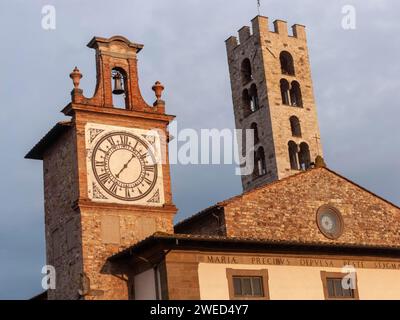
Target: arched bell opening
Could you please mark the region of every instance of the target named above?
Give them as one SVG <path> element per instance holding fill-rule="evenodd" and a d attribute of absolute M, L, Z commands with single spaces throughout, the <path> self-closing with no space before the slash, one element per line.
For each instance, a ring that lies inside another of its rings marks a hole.
<path fill-rule="evenodd" d="M 116 67 L 112 69 L 111 73 L 112 93 L 112 97 L 113 107 L 123 109 L 128 109 L 129 104 L 128 99 L 128 90 L 127 75 L 124 69 Z"/>

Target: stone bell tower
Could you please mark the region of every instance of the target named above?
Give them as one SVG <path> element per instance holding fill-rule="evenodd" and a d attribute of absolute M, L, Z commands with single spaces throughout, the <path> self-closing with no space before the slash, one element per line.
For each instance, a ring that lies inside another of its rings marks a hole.
<path fill-rule="evenodd" d="M 258 16 L 252 20 L 252 30 L 246 25 L 239 30 L 239 40 L 232 36 L 226 40 L 226 44 L 232 92 L 236 129 L 254 129 L 254 169 L 252 174 L 242 175 L 242 184 L 245 191 L 288 176 L 307 169 L 313 165 L 314 159 L 322 157 L 322 150 L 312 83 L 305 29 L 302 25 L 295 24 L 292 28 L 293 34 L 289 36 L 286 21 L 276 20 L 274 24 L 274 31 L 269 31 L 268 17 Z"/>
<path fill-rule="evenodd" d="M 94 37 L 87 46 L 96 50 L 97 84 L 93 98 L 86 98 L 79 86 L 82 75 L 76 67 L 70 75 L 73 81 L 72 100 L 62 111 L 69 119 L 56 124 L 36 146 L 27 154 L 26 158 L 43 160 L 44 178 L 46 247 L 47 264 L 54 266 L 56 271 L 56 289 L 47 291 L 49 299 L 126 299 L 130 297 L 133 284 L 128 281 L 124 270 L 117 270 L 106 261 L 108 257 L 158 231 L 173 233 L 173 218 L 177 210 L 172 201 L 168 155 L 168 137 L 167 126 L 174 117 L 165 113 L 165 104 L 161 97 L 163 86 L 157 81 L 153 87 L 157 100 L 149 106 L 142 98 L 138 84 L 137 55 L 143 47 L 120 36 L 107 38 Z M 125 105 L 123 109 L 114 107 L 113 97 L 123 94 Z"/>

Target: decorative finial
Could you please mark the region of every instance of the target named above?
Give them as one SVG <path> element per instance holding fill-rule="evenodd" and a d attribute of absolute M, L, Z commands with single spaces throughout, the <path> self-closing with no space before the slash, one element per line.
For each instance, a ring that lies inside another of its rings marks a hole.
<path fill-rule="evenodd" d="M 317 168 L 326 167 L 326 164 L 322 156 L 318 155 L 317 155 L 315 159 L 315 167 Z"/>
<path fill-rule="evenodd" d="M 159 99 L 160 101 L 162 94 L 163 89 L 164 91 L 164 86 L 162 85 L 160 81 L 156 81 L 152 88 L 152 89 L 155 93 L 155 95 L 158 101 Z"/>
<path fill-rule="evenodd" d="M 74 87 L 74 89 L 79 89 L 80 80 L 82 77 L 82 75 L 76 65 L 72 73 L 70 73 L 70 78 L 72 79 Z"/>

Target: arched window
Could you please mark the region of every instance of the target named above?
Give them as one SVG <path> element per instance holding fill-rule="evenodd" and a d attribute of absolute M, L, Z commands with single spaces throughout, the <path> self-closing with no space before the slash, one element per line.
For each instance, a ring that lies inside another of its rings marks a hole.
<path fill-rule="evenodd" d="M 252 123 L 250 127 L 254 132 L 254 143 L 258 143 L 259 142 L 259 138 L 258 127 L 256 123 Z"/>
<path fill-rule="evenodd" d="M 254 112 L 258 110 L 259 108 L 259 103 L 257 89 L 255 84 L 252 84 L 250 88 L 249 94 L 250 96 L 250 108 L 251 112 Z"/>
<path fill-rule="evenodd" d="M 299 157 L 299 161 L 301 170 L 307 170 L 311 165 L 310 156 L 310 152 L 308 144 L 304 142 L 303 141 L 300 145 Z"/>
<path fill-rule="evenodd" d="M 241 66 L 241 74 L 242 84 L 246 84 L 252 80 L 252 70 L 250 60 L 247 58 L 243 60 Z"/>
<path fill-rule="evenodd" d="M 292 106 L 301 107 L 303 106 L 302 97 L 300 86 L 300 85 L 297 81 L 293 81 L 291 84 L 290 95 L 291 104 Z"/>
<path fill-rule="evenodd" d="M 246 117 L 252 112 L 251 109 L 251 99 L 249 93 L 247 89 L 245 89 L 242 94 L 242 105 L 243 113 L 244 117 Z"/>
<path fill-rule="evenodd" d="M 127 93 L 127 80 L 126 71 L 121 68 L 117 67 L 113 69 L 112 68 L 111 74 L 112 92 L 112 96 L 113 106 L 116 108 L 122 108 L 126 109 L 129 104 L 127 99 L 129 95 Z"/>
<path fill-rule="evenodd" d="M 293 141 L 289 141 L 288 146 L 288 150 L 290 162 L 290 166 L 292 170 L 299 170 L 298 159 L 298 148 L 297 144 Z"/>
<path fill-rule="evenodd" d="M 295 116 L 291 116 L 289 120 L 290 120 L 290 124 L 291 128 L 292 136 L 297 137 L 301 137 L 301 130 L 300 123 L 299 119 Z"/>
<path fill-rule="evenodd" d="M 254 167 L 254 174 L 257 176 L 261 176 L 266 174 L 266 167 L 265 156 L 263 147 L 259 147 L 255 152 L 254 161 L 255 166 Z"/>
<path fill-rule="evenodd" d="M 282 53 L 281 51 L 280 58 L 281 70 L 282 74 L 294 76 L 295 74 L 293 57 L 292 56 L 289 52 L 285 51 L 283 51 Z"/>
<path fill-rule="evenodd" d="M 285 79 L 281 79 L 280 82 L 280 87 L 282 100 L 282 104 L 286 105 L 290 105 L 290 99 L 289 86 L 289 82 Z"/>

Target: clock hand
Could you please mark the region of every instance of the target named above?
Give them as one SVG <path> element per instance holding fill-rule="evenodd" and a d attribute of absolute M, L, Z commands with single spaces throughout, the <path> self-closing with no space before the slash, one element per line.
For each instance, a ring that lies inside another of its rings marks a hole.
<path fill-rule="evenodd" d="M 124 164 L 123 168 L 120 170 L 118 174 L 116 174 L 116 178 L 119 178 L 120 174 L 127 168 L 129 164 L 133 159 L 135 156 L 133 153 L 131 157 L 126 164 Z"/>

